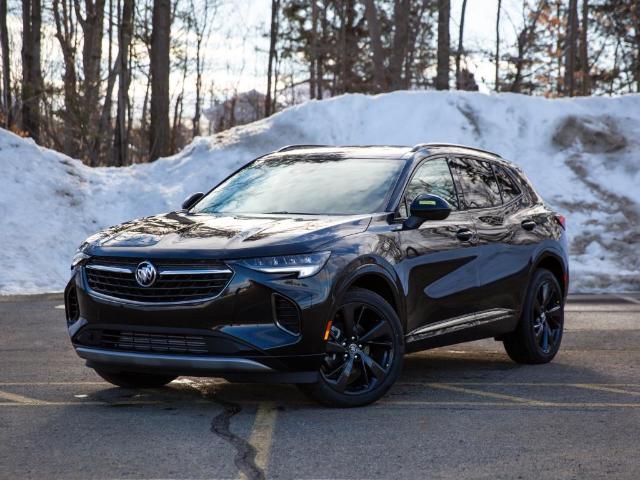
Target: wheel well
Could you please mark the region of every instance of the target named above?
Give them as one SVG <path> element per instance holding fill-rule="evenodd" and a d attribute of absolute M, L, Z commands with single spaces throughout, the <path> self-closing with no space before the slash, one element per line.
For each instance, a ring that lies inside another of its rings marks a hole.
<path fill-rule="evenodd" d="M 538 262 L 535 268 L 543 268 L 549 270 L 556 278 L 564 293 L 566 294 L 566 285 L 564 271 L 562 264 L 559 260 L 551 256 L 547 256 Z"/>
<path fill-rule="evenodd" d="M 384 298 L 392 307 L 399 316 L 400 314 L 395 295 L 392 288 L 386 279 L 380 275 L 374 274 L 366 274 L 359 277 L 350 285 L 351 288 L 355 287 L 370 290 Z"/>

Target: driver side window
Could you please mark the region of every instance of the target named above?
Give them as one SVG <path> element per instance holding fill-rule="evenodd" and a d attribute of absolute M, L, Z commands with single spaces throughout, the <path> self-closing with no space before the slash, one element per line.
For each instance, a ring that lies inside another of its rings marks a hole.
<path fill-rule="evenodd" d="M 431 194 L 440 196 L 450 204 L 453 210 L 458 209 L 458 204 L 456 192 L 452 176 L 446 158 L 438 158 L 436 159 L 428 160 L 417 168 L 405 191 L 404 197 L 399 208 L 399 213 L 401 217 L 407 217 L 409 206 L 416 197 L 421 194 Z"/>

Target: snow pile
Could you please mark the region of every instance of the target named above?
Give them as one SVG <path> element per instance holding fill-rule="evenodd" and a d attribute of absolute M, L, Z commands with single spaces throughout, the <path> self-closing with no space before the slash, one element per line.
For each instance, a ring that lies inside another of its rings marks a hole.
<path fill-rule="evenodd" d="M 640 290 L 640 140 L 640 96 L 552 100 L 511 94 L 489 95 L 453 92 L 397 92 L 378 96 L 348 95 L 322 101 L 314 101 L 286 110 L 269 118 L 207 138 L 198 138 L 180 154 L 153 163 L 119 169 L 109 168 L 94 169 L 0 129 L 0 294 L 60 291 L 67 280 L 69 259 L 82 240 L 99 229 L 129 219 L 175 209 L 189 193 L 206 190 L 241 165 L 262 154 L 293 142 L 341 145 L 376 144 L 409 145 L 431 141 L 460 143 L 494 150 L 522 167 L 546 201 L 567 215 L 572 255 L 572 291 L 597 290 Z"/>

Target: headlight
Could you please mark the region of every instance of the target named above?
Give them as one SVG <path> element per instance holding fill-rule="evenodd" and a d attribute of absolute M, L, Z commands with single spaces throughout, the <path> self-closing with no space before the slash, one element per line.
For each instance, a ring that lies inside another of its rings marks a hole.
<path fill-rule="evenodd" d="M 83 251 L 79 250 L 77 250 L 72 259 L 71 268 L 72 269 L 73 269 L 86 259 L 90 258 L 91 257 L 83 252 Z"/>
<path fill-rule="evenodd" d="M 322 269 L 329 257 L 331 252 L 320 252 L 308 254 L 263 257 L 243 260 L 237 260 L 236 263 L 251 269 L 266 273 L 296 273 L 299 278 L 303 278 L 313 276 Z"/>

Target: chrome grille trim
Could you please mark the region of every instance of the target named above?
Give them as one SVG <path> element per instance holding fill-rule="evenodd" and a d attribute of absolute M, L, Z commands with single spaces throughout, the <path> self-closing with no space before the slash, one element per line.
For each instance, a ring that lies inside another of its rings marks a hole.
<path fill-rule="evenodd" d="M 146 260 L 145 258 L 106 258 L 93 258 L 83 267 L 83 277 L 86 290 L 93 298 L 107 302 L 137 306 L 157 307 L 190 305 L 206 303 L 220 296 L 233 279 L 234 271 L 222 262 L 210 261 L 208 266 L 200 260 L 193 260 L 191 264 L 186 260 L 177 261 L 168 259 L 151 259 L 158 270 L 158 279 L 151 287 L 141 287 L 136 281 L 134 275 L 135 269 L 134 265 Z"/>
<path fill-rule="evenodd" d="M 185 269 L 183 270 L 160 270 L 159 273 L 161 275 L 192 275 L 221 274 L 229 274 L 233 271 L 229 269 Z"/>
<path fill-rule="evenodd" d="M 96 264 L 89 264 L 85 268 L 96 270 L 109 272 L 120 273 L 125 273 L 132 274 L 133 270 L 129 268 L 125 267 L 118 267 L 106 265 Z"/>

